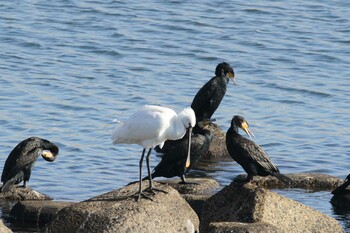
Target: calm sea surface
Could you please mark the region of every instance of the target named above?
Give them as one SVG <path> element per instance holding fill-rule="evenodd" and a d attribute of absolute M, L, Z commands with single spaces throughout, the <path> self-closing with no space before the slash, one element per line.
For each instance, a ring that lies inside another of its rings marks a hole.
<path fill-rule="evenodd" d="M 283 173 L 324 173 L 344 178 L 350 171 L 350 99 L 350 3 L 346 1 L 262 1 L 252 3 L 245 1 L 127 1 L 77 1 L 73 0 L 41 1 L 23 1 L 0 1 L 0 169 L 12 149 L 22 140 L 30 136 L 39 136 L 50 140 L 59 146 L 60 152 L 56 161 L 50 164 L 39 158 L 33 170 L 29 186 L 58 200 L 80 201 L 125 185 L 138 179 L 138 163 L 142 149 L 139 145 L 111 145 L 110 135 L 114 126 L 113 119 L 124 120 L 144 104 L 156 104 L 170 107 L 178 111 L 190 105 L 198 89 L 213 76 L 217 64 L 225 60 L 234 66 L 239 86 L 229 85 L 226 96 L 214 116 L 226 132 L 233 114 L 244 115 L 256 137 L 255 141 L 263 147 Z M 331 195 L 327 192 L 308 193 L 296 190 L 285 194 L 338 219 L 345 229 L 350 229 L 349 215 L 335 215 L 329 202 Z M 235 176 L 244 172 L 235 162 L 226 160 L 208 164 L 194 173 L 215 178 L 222 185 L 228 185 Z M 151 159 L 153 167 L 161 159 L 153 154 Z"/>

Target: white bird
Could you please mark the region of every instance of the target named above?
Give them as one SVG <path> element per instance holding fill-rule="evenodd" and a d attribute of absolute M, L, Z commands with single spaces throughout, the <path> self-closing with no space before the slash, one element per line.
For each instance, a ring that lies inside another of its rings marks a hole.
<path fill-rule="evenodd" d="M 165 107 L 149 105 L 146 105 L 129 117 L 128 121 L 118 123 L 112 134 L 112 139 L 114 144 L 137 144 L 142 146 L 143 150 L 139 165 L 139 188 L 137 201 L 142 197 L 149 198 L 142 193 L 142 164 L 146 149 L 149 149 L 146 159 L 149 181 L 149 186 L 147 191 L 154 194 L 153 190 L 155 190 L 152 186 L 152 179 L 149 162 L 149 158 L 152 150 L 158 144 L 161 149 L 166 140 L 174 140 L 181 139 L 185 134 L 187 129 L 190 136 L 192 129 L 196 123 L 195 112 L 190 108 L 186 108 L 177 114 L 174 110 Z M 191 137 L 189 137 L 188 150 L 188 154 L 186 162 L 186 166 L 189 166 L 190 162 L 190 153 Z"/>

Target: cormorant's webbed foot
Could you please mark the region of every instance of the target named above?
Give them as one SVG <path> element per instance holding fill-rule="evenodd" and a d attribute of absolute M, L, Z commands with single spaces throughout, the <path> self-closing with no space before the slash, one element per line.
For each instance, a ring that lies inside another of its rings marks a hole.
<path fill-rule="evenodd" d="M 195 185 L 199 185 L 199 183 L 193 182 L 187 182 L 184 174 L 179 178 L 181 178 L 181 182 L 179 182 L 179 184 L 183 184 L 184 185 L 188 184 L 188 185 L 192 184 Z"/>
<path fill-rule="evenodd" d="M 241 179 L 235 180 L 235 185 L 238 187 L 242 187 L 246 184 L 252 181 L 253 180 L 253 176 L 249 176 L 249 174 L 246 179 L 240 180 Z"/>

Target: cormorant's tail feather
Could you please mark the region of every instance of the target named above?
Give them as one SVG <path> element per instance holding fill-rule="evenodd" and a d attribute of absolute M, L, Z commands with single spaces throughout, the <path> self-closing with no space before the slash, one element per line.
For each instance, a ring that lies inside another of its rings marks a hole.
<path fill-rule="evenodd" d="M 10 188 L 16 183 L 16 179 L 11 179 L 7 181 L 6 181 L 4 185 L 2 186 L 1 191 L 1 192 L 5 192 L 9 191 Z"/>
<path fill-rule="evenodd" d="M 280 173 L 274 173 L 273 176 L 274 176 L 284 183 L 285 184 L 289 186 L 295 185 L 293 184 L 295 183 L 294 180 L 288 177 L 287 176 Z"/>
<path fill-rule="evenodd" d="M 344 191 L 350 184 L 350 180 L 348 178 L 348 180 L 338 187 L 332 191 L 332 194 L 335 195 L 340 193 Z"/>

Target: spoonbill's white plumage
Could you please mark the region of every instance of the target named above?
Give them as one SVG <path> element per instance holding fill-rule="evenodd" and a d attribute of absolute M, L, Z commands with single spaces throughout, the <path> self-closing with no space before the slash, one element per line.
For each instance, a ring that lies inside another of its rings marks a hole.
<path fill-rule="evenodd" d="M 146 105 L 129 117 L 129 119 L 123 122 L 118 122 L 118 123 L 112 134 L 112 139 L 114 144 L 136 144 L 140 145 L 144 148 L 142 154 L 140 161 L 140 179 L 138 196 L 138 200 L 142 194 L 141 180 L 142 176 L 142 163 L 146 149 L 149 149 L 146 159 L 149 179 L 149 186 L 148 190 L 153 193 L 152 180 L 150 172 L 149 159 L 152 149 L 159 144 L 161 148 L 166 140 L 174 140 L 181 139 L 185 134 L 187 129 L 190 136 L 192 129 L 196 123 L 195 112 L 190 108 L 186 108 L 177 114 L 174 110 L 165 107 L 149 105 Z M 190 162 L 190 143 L 188 143 L 188 151 L 187 166 Z M 191 141 L 191 137 L 189 137 L 189 142 Z"/>

